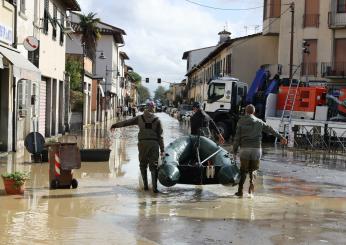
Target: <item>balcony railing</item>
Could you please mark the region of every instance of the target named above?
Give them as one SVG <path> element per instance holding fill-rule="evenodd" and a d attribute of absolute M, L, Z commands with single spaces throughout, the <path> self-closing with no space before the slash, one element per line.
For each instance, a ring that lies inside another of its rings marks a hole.
<path fill-rule="evenodd" d="M 301 75 L 304 76 L 315 76 L 316 78 L 317 74 L 318 66 L 318 63 L 314 62 L 311 62 L 309 63 L 302 63 L 301 68 Z"/>
<path fill-rule="evenodd" d="M 318 29 L 319 25 L 319 21 L 320 15 L 318 14 L 304 14 L 303 19 L 303 25 L 304 29 L 306 27 L 317 27 Z"/>
<path fill-rule="evenodd" d="M 339 78 L 345 78 L 346 76 L 346 62 L 323 62 L 321 65 L 321 71 L 322 77 Z"/>
<path fill-rule="evenodd" d="M 328 14 L 328 22 L 329 28 L 335 29 L 342 28 L 346 28 L 346 13 L 330 12 Z"/>

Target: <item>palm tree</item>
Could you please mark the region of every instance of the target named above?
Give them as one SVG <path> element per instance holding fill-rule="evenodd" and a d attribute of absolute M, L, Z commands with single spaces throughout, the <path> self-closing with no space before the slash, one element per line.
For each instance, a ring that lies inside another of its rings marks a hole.
<path fill-rule="evenodd" d="M 96 13 L 91 12 L 86 15 L 80 15 L 80 21 L 79 25 L 82 36 L 81 39 L 83 45 L 84 43 L 85 53 L 85 54 L 93 60 L 95 59 L 96 53 L 97 41 L 100 37 L 100 33 L 98 28 L 97 25 L 100 21 L 100 18 L 96 18 Z"/>

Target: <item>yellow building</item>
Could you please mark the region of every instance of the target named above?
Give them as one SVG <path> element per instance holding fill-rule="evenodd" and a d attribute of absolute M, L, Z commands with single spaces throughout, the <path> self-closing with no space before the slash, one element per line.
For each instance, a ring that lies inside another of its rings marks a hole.
<path fill-rule="evenodd" d="M 311 81 L 327 81 L 337 83 L 344 81 L 346 74 L 346 2 L 339 0 L 264 0 L 264 6 L 263 35 L 272 36 L 276 36 L 277 40 L 278 56 L 278 63 L 282 65 L 282 75 L 289 77 L 290 69 L 292 9 L 294 10 L 293 15 L 294 22 L 293 27 L 294 32 L 292 55 L 293 53 L 292 72 L 295 78 Z M 303 44 L 304 40 L 307 44 L 308 52 L 303 53 Z M 295 4 L 292 7 L 291 3 Z"/>
<path fill-rule="evenodd" d="M 207 83 L 213 78 L 220 76 L 230 76 L 235 77 L 250 85 L 255 76 L 257 70 L 263 65 L 267 64 L 271 65 L 273 69 L 273 73 L 277 73 L 278 55 L 277 43 L 278 41 L 276 36 L 264 36 L 260 33 L 233 39 L 229 38 L 231 33 L 224 31 L 219 33 L 220 37 L 220 42 L 210 53 L 189 71 L 185 74 L 188 78 L 188 97 L 190 101 L 197 101 L 202 102 L 206 96 L 207 90 Z"/>

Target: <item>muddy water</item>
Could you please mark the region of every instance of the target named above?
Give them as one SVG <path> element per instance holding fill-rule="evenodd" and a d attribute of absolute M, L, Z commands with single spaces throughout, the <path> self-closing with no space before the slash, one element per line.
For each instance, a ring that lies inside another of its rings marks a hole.
<path fill-rule="evenodd" d="M 30 171 L 31 178 L 26 185 L 27 189 L 24 196 L 6 196 L 0 193 L 0 244 L 346 244 L 346 193 L 339 191 L 346 187 L 312 182 L 294 177 L 268 174 L 264 170 L 256 180 L 256 193 L 254 197 L 246 196 L 242 199 L 234 198 L 235 187 L 225 187 L 220 185 L 206 186 L 196 186 L 178 185 L 171 188 L 160 187 L 162 193 L 158 195 L 140 191 L 138 181 L 139 176 L 137 154 L 136 128 L 128 128 L 121 131 L 117 136 L 127 136 L 112 140 L 112 151 L 110 161 L 98 163 L 82 163 L 82 168 L 74 172 L 74 176 L 79 182 L 79 187 L 74 190 L 48 190 L 48 164 L 24 164 L 14 161 L 15 155 L 0 160 L 0 173 L 13 169 L 17 169 Z M 184 133 L 178 122 L 164 114 L 160 114 L 165 130 L 165 139 L 167 144 Z M 332 195 L 334 190 L 339 190 L 338 195 Z M 280 162 L 280 154 L 276 160 Z M 0 191 L 4 188 L 0 183 Z"/>

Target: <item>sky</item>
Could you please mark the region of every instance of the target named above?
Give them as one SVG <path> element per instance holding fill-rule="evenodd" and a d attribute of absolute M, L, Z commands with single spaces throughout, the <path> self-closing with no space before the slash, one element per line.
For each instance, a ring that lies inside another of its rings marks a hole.
<path fill-rule="evenodd" d="M 149 84 L 142 82 L 152 92 L 158 87 L 157 78 L 161 78 L 164 86 L 168 87 L 169 83 L 180 82 L 185 78 L 186 70 L 186 61 L 181 59 L 185 51 L 216 45 L 219 39 L 217 34 L 225 28 L 232 33 L 230 38 L 234 38 L 251 34 L 261 31 L 263 8 L 243 11 L 218 10 L 204 7 L 191 3 L 190 1 L 218 8 L 239 9 L 258 7 L 263 6 L 263 0 L 102 0 L 78 0 L 83 13 L 95 12 L 102 21 L 125 30 L 125 46 L 121 49 L 126 52 L 130 58 L 127 62 L 144 80 L 147 76 L 150 80 Z"/>

